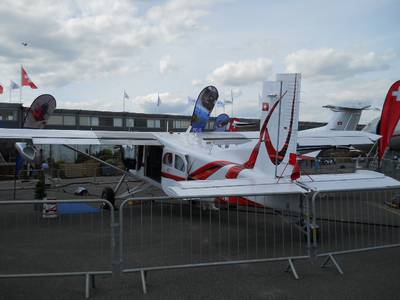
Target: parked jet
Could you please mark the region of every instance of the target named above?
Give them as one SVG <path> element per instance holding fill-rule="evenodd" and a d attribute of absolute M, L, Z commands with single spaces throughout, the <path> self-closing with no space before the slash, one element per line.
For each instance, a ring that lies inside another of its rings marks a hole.
<path fill-rule="evenodd" d="M 126 174 L 138 177 L 155 186 L 160 187 L 168 195 L 175 197 L 209 197 L 203 201 L 213 201 L 218 196 L 224 201 L 250 205 L 271 207 L 276 209 L 303 210 L 300 194 L 305 194 L 311 191 L 324 191 L 370 189 L 400 186 L 400 182 L 376 172 L 360 170 L 350 174 L 332 174 L 301 176 L 297 161 L 297 154 L 299 141 L 297 128 L 298 123 L 301 74 L 281 74 L 282 92 L 278 97 L 270 99 L 261 106 L 262 117 L 260 130 L 255 138 L 244 132 L 202 132 L 218 97 L 217 89 L 211 86 L 207 87 L 200 93 L 191 122 L 193 128 L 184 133 L 146 132 L 120 132 L 65 130 L 25 129 L 0 129 L 0 138 L 11 139 L 29 139 L 33 144 L 98 145 L 123 145 L 130 151 L 132 159 L 131 169 Z M 347 137 L 350 145 L 356 136 L 341 136 L 336 139 L 342 141 Z M 331 143 L 335 142 L 335 137 L 316 137 L 318 144 L 324 139 L 331 139 Z M 32 146 L 18 148 L 22 154 L 29 151 Z M 308 136 L 308 142 L 312 145 L 312 138 Z M 107 197 L 111 199 L 114 195 L 108 193 Z M 233 194 L 236 197 L 225 197 Z"/>

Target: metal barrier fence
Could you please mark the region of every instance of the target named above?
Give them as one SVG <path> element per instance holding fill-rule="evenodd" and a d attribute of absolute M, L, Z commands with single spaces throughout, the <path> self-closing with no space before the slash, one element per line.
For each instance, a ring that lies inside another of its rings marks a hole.
<path fill-rule="evenodd" d="M 112 256 L 115 243 L 114 232 L 111 225 L 114 224 L 114 210 L 110 202 L 100 199 L 92 200 L 37 200 L 15 201 L 0 201 L 0 279 L 9 278 L 51 277 L 70 276 L 81 276 L 85 278 L 85 297 L 89 298 L 90 284 L 94 285 L 94 279 L 96 275 L 111 275 Z M 58 206 L 58 217 L 50 218 L 44 218 L 40 206 L 55 202 Z M 102 206 L 109 207 L 103 210 Z"/>
<path fill-rule="evenodd" d="M 313 234 L 313 245 L 317 256 L 326 256 L 327 258 L 322 266 L 324 266 L 331 261 L 342 275 L 343 270 L 334 258 L 334 255 L 392 247 L 400 246 L 400 190 L 386 189 L 386 190 L 356 191 L 324 193 L 315 193 L 312 198 L 313 224 L 316 225 Z"/>
<path fill-rule="evenodd" d="M 303 195 L 275 196 L 275 204 L 271 205 L 271 195 L 240 197 L 232 196 L 220 198 L 198 198 L 194 199 L 157 197 L 127 199 L 119 205 L 119 218 L 114 219 L 114 210 L 102 210 L 92 214 L 66 214 L 54 219 L 42 219 L 39 211 L 33 210 L 32 204 L 51 202 L 64 203 L 86 203 L 98 208 L 101 203 L 111 204 L 105 200 L 0 201 L 0 278 L 42 277 L 47 276 L 85 276 L 85 295 L 89 298 L 90 286 L 96 275 L 112 275 L 117 282 L 121 275 L 134 272 L 140 273 L 143 292 L 147 292 L 146 274 L 151 271 L 194 268 L 240 264 L 286 261 L 294 277 L 300 278 L 294 266 L 295 260 L 325 257 L 323 268 L 330 262 L 334 264 L 339 272 L 344 272 L 334 257 L 341 254 L 400 246 L 400 190 L 386 190 L 376 191 L 359 191 L 324 193 L 311 192 Z M 261 202 L 264 206 L 253 205 Z"/>
<path fill-rule="evenodd" d="M 247 198 L 230 196 L 219 200 L 218 208 L 201 201 L 212 199 L 152 198 L 139 198 L 125 200 L 120 206 L 120 253 L 121 269 L 123 273 L 140 272 L 142 282 L 143 292 L 147 293 L 145 272 L 158 270 L 192 268 L 210 266 L 286 260 L 296 280 L 298 275 L 293 264 L 293 260 L 307 258 L 309 254 L 310 238 L 308 204 L 308 198 L 301 195 L 292 196 L 296 198 L 296 212 L 288 210 L 277 210 L 259 206 L 250 206 L 242 201 Z M 255 202 L 262 203 L 269 195 L 251 197 Z M 230 203 L 225 202 L 229 199 Z"/>

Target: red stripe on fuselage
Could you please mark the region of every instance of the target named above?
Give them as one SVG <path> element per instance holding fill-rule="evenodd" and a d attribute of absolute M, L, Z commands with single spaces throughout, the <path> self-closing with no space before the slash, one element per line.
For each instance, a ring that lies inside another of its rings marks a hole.
<path fill-rule="evenodd" d="M 164 172 L 161 172 L 161 176 L 163 177 L 177 181 L 185 181 L 186 179 L 186 178 L 172 174 Z"/>
<path fill-rule="evenodd" d="M 229 161 L 224 161 L 220 160 L 222 161 L 217 161 L 211 162 L 201 167 L 193 172 L 189 174 L 189 179 L 196 180 L 205 180 L 225 166 L 233 163 Z"/>

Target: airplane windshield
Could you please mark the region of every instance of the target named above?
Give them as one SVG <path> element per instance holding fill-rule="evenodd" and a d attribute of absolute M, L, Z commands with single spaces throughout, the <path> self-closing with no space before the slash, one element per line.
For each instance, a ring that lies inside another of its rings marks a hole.
<path fill-rule="evenodd" d="M 176 155 L 175 156 L 175 168 L 179 170 L 180 171 L 185 172 L 185 165 L 184 161 L 180 156 Z"/>

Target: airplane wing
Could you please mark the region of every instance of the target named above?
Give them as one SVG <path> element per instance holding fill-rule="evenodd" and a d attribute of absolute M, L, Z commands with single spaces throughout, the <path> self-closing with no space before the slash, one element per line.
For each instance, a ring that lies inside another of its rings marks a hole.
<path fill-rule="evenodd" d="M 351 191 L 371 189 L 400 188 L 400 183 L 394 179 L 377 172 L 364 170 L 360 170 L 354 173 L 336 174 L 327 174 L 303 176 L 296 182 L 288 181 L 283 179 L 279 183 L 274 179 L 262 179 L 258 180 L 250 179 L 227 179 L 215 180 L 193 181 L 177 181 L 167 189 L 167 195 L 174 197 L 214 197 L 231 195 L 242 196 L 258 195 L 299 194 L 306 194 L 311 191 L 327 192 L 342 191 Z"/>
<path fill-rule="evenodd" d="M 357 145 L 373 145 L 381 136 L 367 132 L 361 131 L 318 130 L 306 130 L 298 132 L 298 148 L 314 148 L 320 148 Z M 239 144 L 248 142 L 252 140 L 257 140 L 259 137 L 259 132 L 250 131 L 248 132 L 208 132 L 199 134 L 199 137 L 203 139 L 206 142 L 217 144 Z"/>
<path fill-rule="evenodd" d="M 298 148 L 300 151 L 305 148 L 321 148 L 328 147 L 349 146 L 372 145 L 381 137 L 378 135 L 361 131 L 350 131 L 328 130 L 319 130 L 311 131 L 305 130 L 307 131 L 298 131 Z"/>
<path fill-rule="evenodd" d="M 298 181 L 299 184 L 304 186 L 311 190 L 323 192 L 346 191 L 364 190 L 392 188 L 400 188 L 400 182 L 381 173 L 365 170 L 359 170 L 354 173 L 332 174 L 322 174 L 318 175 L 302 176 Z"/>
<path fill-rule="evenodd" d="M 302 194 L 306 193 L 306 190 L 292 182 L 288 181 L 283 181 L 278 183 L 273 179 L 258 180 L 250 179 L 223 179 L 219 180 L 189 181 L 178 181 L 171 185 L 166 192 L 171 196 L 180 197 L 193 197 L 208 196 L 212 197 L 229 195 L 246 196 L 252 195 L 279 194 Z"/>
<path fill-rule="evenodd" d="M 33 144 L 58 144 L 91 145 L 161 145 L 155 133 L 147 132 L 135 132 L 113 131 L 94 131 L 72 130 L 61 130 L 39 129 L 16 129 L 0 128 L 0 139 L 32 140 Z"/>

